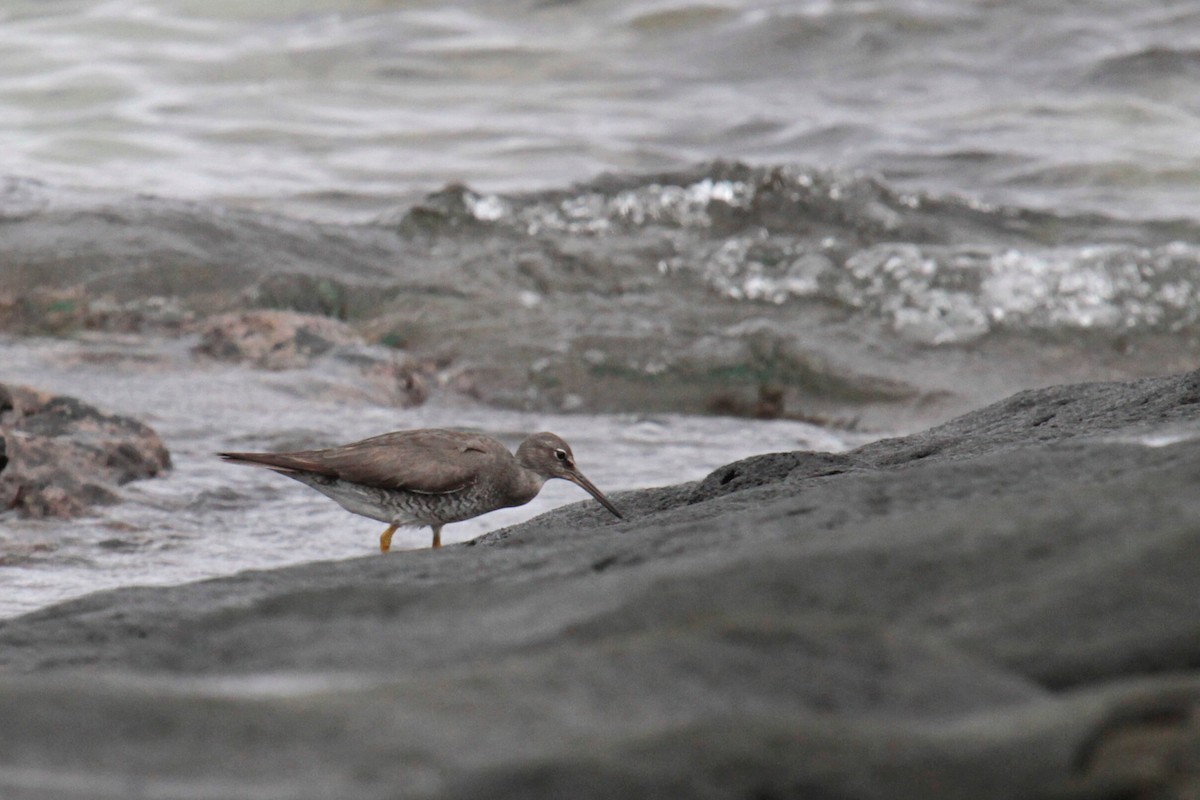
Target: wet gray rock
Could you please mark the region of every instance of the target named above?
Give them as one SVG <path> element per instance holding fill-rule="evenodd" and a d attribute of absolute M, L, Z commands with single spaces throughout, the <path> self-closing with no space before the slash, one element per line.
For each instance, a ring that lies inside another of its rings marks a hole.
<path fill-rule="evenodd" d="M 1200 778 L 1200 382 L 1200 372 L 1144 381 L 1059 387 L 1022 394 L 914 436 L 877 442 L 846 454 L 776 453 L 736 462 L 693 484 L 631 492 L 615 498 L 629 519 L 617 522 L 592 503 L 576 504 L 461 546 L 307 565 L 164 588 L 133 588 L 93 595 L 0 624 L 0 792 L 57 798 L 86 786 L 88 797 L 620 797 L 1027 798 L 1197 797 Z"/>
<path fill-rule="evenodd" d="M 114 502 L 119 498 L 115 488 L 130 481 L 154 477 L 170 468 L 170 455 L 154 430 L 135 419 L 105 413 L 76 398 L 51 394 L 20 386 L 0 386 L 0 508 L 13 509 L 31 517 L 73 517 L 85 513 L 89 506 Z"/>

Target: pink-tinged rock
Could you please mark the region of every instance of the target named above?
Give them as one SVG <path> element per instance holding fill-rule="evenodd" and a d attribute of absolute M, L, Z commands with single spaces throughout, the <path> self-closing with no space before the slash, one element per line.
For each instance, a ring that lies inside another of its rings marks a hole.
<path fill-rule="evenodd" d="M 338 391 L 377 402 L 390 403 L 406 408 L 423 404 L 429 396 L 431 383 L 437 383 L 437 365 L 416 360 L 403 352 L 366 344 L 364 338 L 349 325 L 323 316 L 276 310 L 254 310 L 228 313 L 210 318 L 201 326 L 201 340 L 193 352 L 202 356 L 274 370 L 304 368 L 323 358 L 327 374 L 342 374 L 346 380 L 338 382 Z"/>
<path fill-rule="evenodd" d="M 0 508 L 15 509 L 28 516 L 68 518 L 84 514 L 89 506 L 117 501 L 116 487 L 130 481 L 157 476 L 170 467 L 170 455 L 153 429 L 131 418 L 108 414 L 75 398 L 51 394 L 26 387 L 0 385 Z"/>
<path fill-rule="evenodd" d="M 388 401 L 402 408 L 409 408 L 421 405 L 427 400 L 430 392 L 430 374 L 423 369 L 423 365 L 413 360 L 378 361 L 363 368 L 364 376 L 369 383 L 379 387 L 385 394 Z"/>
<path fill-rule="evenodd" d="M 213 317 L 204 325 L 196 352 L 222 361 L 243 362 L 269 369 L 286 369 L 302 367 L 337 346 L 363 344 L 363 339 L 349 326 L 332 318 L 279 310 L 256 310 L 230 313 Z"/>

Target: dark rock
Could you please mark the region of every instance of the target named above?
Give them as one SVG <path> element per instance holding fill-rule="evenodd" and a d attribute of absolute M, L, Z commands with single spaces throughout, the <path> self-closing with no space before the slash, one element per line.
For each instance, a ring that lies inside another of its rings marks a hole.
<path fill-rule="evenodd" d="M 131 481 L 157 476 L 170 467 L 170 457 L 160 438 L 150 427 L 130 418 L 107 414 L 75 398 L 51 395 L 25 387 L 2 387 L 9 409 L 0 415 L 0 506 L 36 517 L 72 517 L 84 513 L 89 506 L 114 502 L 119 498 L 114 487 Z"/>
<path fill-rule="evenodd" d="M 1195 797 L 1200 783 L 1200 438 L 1200 373 L 1155 380 L 1059 387 L 1020 395 L 915 436 L 876 442 L 849 454 L 779 453 L 733 463 L 695 484 L 626 493 L 617 500 L 629 519 L 615 522 L 593 503 L 578 503 L 462 546 L 300 566 L 166 588 L 134 588 L 96 594 L 0 624 L 0 793 L 33 789 L 52 796 L 63 779 L 96 781 L 97 797 L 147 793 L 212 797 L 691 797 L 1017 800 L 1027 798 Z"/>
<path fill-rule="evenodd" d="M 692 502 L 706 501 L 727 494 L 755 487 L 776 484 L 784 481 L 837 475 L 867 465 L 852 455 L 808 452 L 793 452 L 756 456 L 721 467 L 702 480 L 692 494 Z"/>

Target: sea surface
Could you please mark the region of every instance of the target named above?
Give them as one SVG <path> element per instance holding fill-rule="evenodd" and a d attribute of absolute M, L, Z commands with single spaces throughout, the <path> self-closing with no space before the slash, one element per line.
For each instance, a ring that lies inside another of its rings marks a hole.
<path fill-rule="evenodd" d="M 1086 3 L 975 0 L 643 2 L 625 0 L 420 2 L 290 0 L 268 4 L 186 0 L 4 1 L 0 13 L 0 172 L 69 185 L 224 202 L 327 219 L 368 219 L 453 180 L 486 192 L 556 188 L 600 174 L 664 170 L 724 157 L 875 173 L 897 188 L 959 194 L 984 202 L 1063 212 L 1091 211 L 1145 219 L 1196 218 L 1200 205 L 1195 188 L 1200 159 L 1195 82 L 1200 71 L 1200 7 L 1186 1 L 1097 0 Z"/>
<path fill-rule="evenodd" d="M 928 425 L 1029 386 L 1167 373 L 1198 367 L 1200 310 L 1200 6 L 1192 2 L 913 0 L 890 2 L 416 2 L 291 0 L 272 3 L 0 0 L 0 380 L 61 392 L 149 423 L 163 436 L 175 464 L 169 477 L 122 486 L 125 502 L 72 522 L 0 516 L 0 616 L 107 587 L 180 580 L 372 552 L 379 527 L 277 476 L 220 464 L 213 451 L 338 443 L 396 428 L 444 425 L 486 430 L 514 445 L 527 430 L 553 429 L 571 440 L 583 470 L 609 493 L 700 478 L 730 460 L 771 450 L 838 449 Z M 210 361 L 194 354 L 207 315 L 245 307 L 285 308 L 340 317 L 371 343 L 439 366 L 428 403 L 401 409 L 327 359 L 281 371 Z M 550 484 L 535 504 L 449 527 L 447 541 L 458 541 L 583 497 L 573 486 Z M 428 534 L 414 531 L 396 546 L 422 547 Z"/>

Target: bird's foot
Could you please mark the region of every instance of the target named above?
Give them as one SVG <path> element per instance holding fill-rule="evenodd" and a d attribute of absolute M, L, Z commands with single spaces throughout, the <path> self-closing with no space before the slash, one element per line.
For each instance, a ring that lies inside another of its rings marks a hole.
<path fill-rule="evenodd" d="M 390 548 L 392 537 L 398 526 L 392 523 L 380 537 L 380 552 L 388 552 Z"/>

